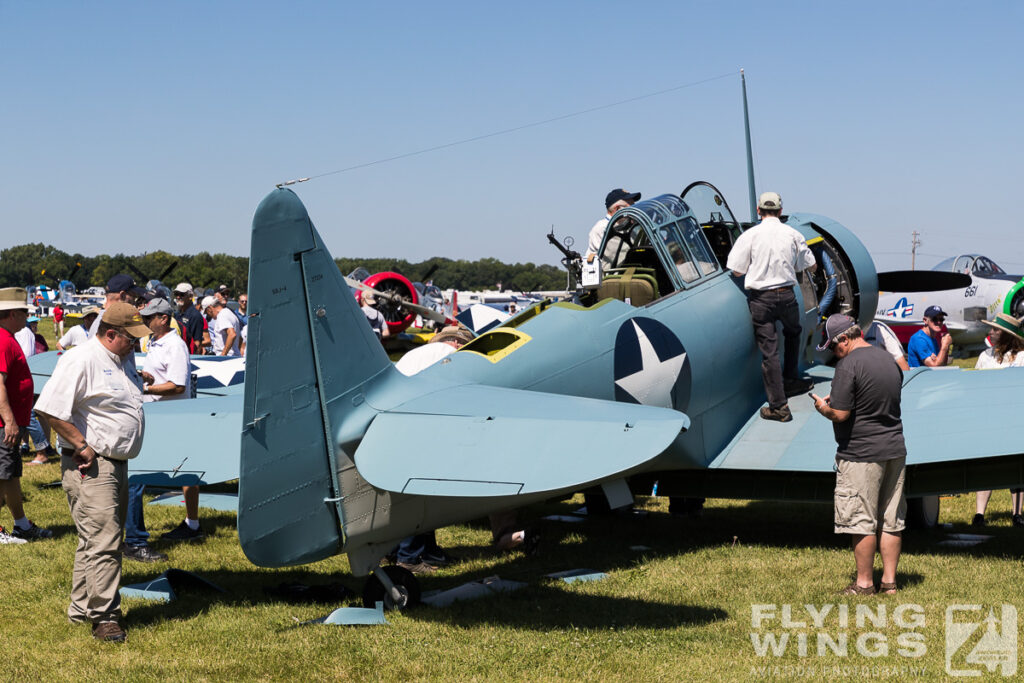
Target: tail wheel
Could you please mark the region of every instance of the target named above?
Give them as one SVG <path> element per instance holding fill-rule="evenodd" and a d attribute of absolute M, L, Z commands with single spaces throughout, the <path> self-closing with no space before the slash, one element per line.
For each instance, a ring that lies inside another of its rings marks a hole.
<path fill-rule="evenodd" d="M 388 566 L 375 570 L 385 572 L 396 588 L 400 596 L 397 601 L 384 586 L 378 578 L 371 574 L 367 579 L 362 595 L 363 607 L 373 608 L 378 601 L 383 602 L 385 611 L 402 611 L 420 603 L 421 591 L 418 580 L 413 573 L 402 567 L 396 566 Z"/>
<path fill-rule="evenodd" d="M 383 293 L 398 295 L 402 300 L 415 304 L 419 302 L 418 293 L 410 280 L 398 273 L 387 271 L 374 274 L 367 278 L 363 283 Z M 416 314 L 381 297 L 377 302 L 376 308 L 384 317 L 387 322 L 390 334 L 398 334 L 407 328 L 415 320 Z"/>

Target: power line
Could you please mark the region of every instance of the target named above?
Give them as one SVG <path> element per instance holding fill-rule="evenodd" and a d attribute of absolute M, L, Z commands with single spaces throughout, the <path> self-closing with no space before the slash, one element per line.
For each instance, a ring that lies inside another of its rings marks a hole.
<path fill-rule="evenodd" d="M 285 186 L 390 162 L 504 135 L 523 130 L 569 119 L 685 89 L 734 76 L 740 72 L 734 71 L 728 73 L 621 100 L 550 118 L 435 146 L 372 161 L 336 170 L 296 179 L 277 184 L 279 188 Z"/>

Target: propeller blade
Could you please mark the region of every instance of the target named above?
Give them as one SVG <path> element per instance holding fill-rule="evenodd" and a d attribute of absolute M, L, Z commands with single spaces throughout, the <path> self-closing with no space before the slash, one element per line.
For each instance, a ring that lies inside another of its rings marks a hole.
<path fill-rule="evenodd" d="M 161 272 L 157 279 L 162 282 L 166 277 L 168 275 L 175 269 L 178 264 L 178 260 L 176 260 L 173 262 Z"/>
<path fill-rule="evenodd" d="M 79 262 L 77 262 L 74 268 L 71 272 L 67 277 L 66 279 L 70 281 L 78 271 L 81 267 L 82 264 Z"/>
<path fill-rule="evenodd" d="M 440 264 L 435 262 L 422 277 L 420 281 L 426 284 L 429 280 L 433 273 L 438 269 Z"/>
<path fill-rule="evenodd" d="M 128 267 L 140 280 L 143 284 L 149 280 L 133 263 L 126 261 L 125 262 Z"/>
<path fill-rule="evenodd" d="M 427 319 L 446 325 L 457 325 L 471 331 L 468 327 L 459 321 L 420 304 L 414 304 L 396 295 L 379 291 L 357 280 L 345 277 L 345 281 L 349 286 L 372 294 L 376 297 L 393 303 L 414 312 Z"/>

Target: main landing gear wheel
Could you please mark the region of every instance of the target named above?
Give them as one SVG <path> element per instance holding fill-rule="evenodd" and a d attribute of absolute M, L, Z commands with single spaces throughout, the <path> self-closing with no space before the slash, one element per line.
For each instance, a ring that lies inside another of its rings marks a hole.
<path fill-rule="evenodd" d="M 364 586 L 362 597 L 364 607 L 373 608 L 378 601 L 383 602 L 385 611 L 402 611 L 420 603 L 421 591 L 418 579 L 409 571 L 399 566 L 388 566 L 379 568 L 368 578 Z M 385 581 L 394 585 L 385 587 Z M 386 579 L 379 574 L 385 574 Z"/>
<path fill-rule="evenodd" d="M 907 517 L 906 519 L 908 526 L 914 529 L 934 529 L 938 524 L 940 509 L 940 500 L 938 495 L 907 499 Z"/>

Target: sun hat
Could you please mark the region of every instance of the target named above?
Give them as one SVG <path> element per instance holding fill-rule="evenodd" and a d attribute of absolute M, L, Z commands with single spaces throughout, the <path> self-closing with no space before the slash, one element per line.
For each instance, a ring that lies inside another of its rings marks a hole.
<path fill-rule="evenodd" d="M 1004 331 L 1024 341 L 1024 326 L 1022 326 L 1022 321 L 1004 313 L 998 313 L 993 321 L 986 320 L 980 321 L 995 329 Z"/>

